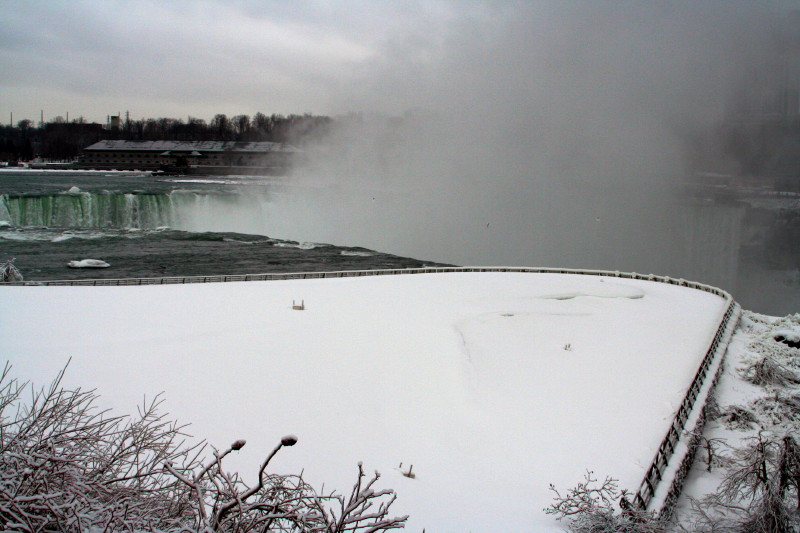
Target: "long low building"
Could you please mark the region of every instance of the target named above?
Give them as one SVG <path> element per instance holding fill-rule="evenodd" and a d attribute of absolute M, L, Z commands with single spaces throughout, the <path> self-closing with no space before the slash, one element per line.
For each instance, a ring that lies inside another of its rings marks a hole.
<path fill-rule="evenodd" d="M 301 151 L 295 147 L 284 143 L 264 142 L 200 141 L 147 141 L 103 140 L 83 149 L 76 166 L 83 169 L 152 170 L 164 170 L 178 173 L 201 174 L 282 174 L 286 172 Z"/>

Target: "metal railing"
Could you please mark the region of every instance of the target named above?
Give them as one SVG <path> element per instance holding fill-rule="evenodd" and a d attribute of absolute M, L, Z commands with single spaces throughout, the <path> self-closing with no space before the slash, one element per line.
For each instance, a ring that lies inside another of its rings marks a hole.
<path fill-rule="evenodd" d="M 277 273 L 147 278 L 28 281 L 8 283 L 3 285 L 74 286 L 124 286 L 230 282 L 273 281 L 303 279 L 342 278 L 369 276 L 483 272 L 502 273 L 576 274 L 650 281 L 685 287 L 710 293 L 723 298 L 727 304 L 714 337 L 665 436 L 662 441 L 638 489 L 633 497 L 633 503 L 642 509 L 646 509 L 653 497 L 679 441 L 683 437 L 687 422 L 695 409 L 701 409 L 698 427 L 702 427 L 705 405 L 697 406 L 695 404 L 716 358 L 724 356 L 731 331 L 738 321 L 740 309 L 729 293 L 721 289 L 705 284 L 662 276 L 615 271 L 527 267 L 425 267 L 410 269 L 361 270 L 326 272 Z M 688 450 L 672 479 L 668 494 L 658 512 L 669 512 L 680 492 L 700 437 L 695 431 L 687 443 Z M 712 387 L 719 375 L 718 370 L 712 377 Z"/>
<path fill-rule="evenodd" d="M 653 281 L 686 287 L 712 293 L 731 301 L 729 293 L 715 287 L 695 282 L 650 274 L 643 274 L 614 271 L 532 267 L 424 267 L 422 268 L 370 270 L 356 270 L 324 272 L 275 273 L 228 275 L 157 277 L 153 278 L 127 278 L 64 280 L 25 281 L 1 284 L 8 286 L 18 285 L 37 286 L 116 286 L 235 282 L 355 277 L 368 276 L 443 273 L 488 272 L 508 272 L 570 274 L 589 275 Z"/>

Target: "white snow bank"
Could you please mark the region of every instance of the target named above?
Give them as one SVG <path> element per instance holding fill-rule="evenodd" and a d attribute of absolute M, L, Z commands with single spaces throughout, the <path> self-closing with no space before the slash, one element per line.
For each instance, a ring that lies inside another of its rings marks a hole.
<path fill-rule="evenodd" d="M 773 338 L 778 339 L 776 338 L 781 337 L 784 339 L 793 343 L 797 343 L 800 342 L 800 331 L 796 331 L 791 329 L 778 329 L 773 334 Z"/>
<path fill-rule="evenodd" d="M 71 268 L 106 268 L 110 266 L 110 264 L 102 260 L 94 259 L 85 259 L 81 260 L 74 260 L 68 262 L 67 266 Z"/>
<path fill-rule="evenodd" d="M 162 181 L 173 183 L 182 183 L 205 184 L 225 184 L 238 183 L 234 180 L 212 179 L 199 179 L 166 179 Z"/>
<path fill-rule="evenodd" d="M 606 282 L 602 278 L 597 286 L 586 292 L 573 291 L 544 295 L 540 298 L 549 299 L 564 300 L 581 297 L 614 298 L 625 298 L 636 299 L 644 297 L 644 292 L 639 288 L 624 284 L 610 282 Z"/>
<path fill-rule="evenodd" d="M 276 242 L 273 246 L 279 247 L 296 248 L 306 250 L 310 250 L 315 248 L 319 246 L 318 244 L 309 242 L 296 243 L 284 242 Z"/>
<path fill-rule="evenodd" d="M 634 280 L 613 280 L 617 293 L 642 293 L 644 297 L 543 299 L 541 294 L 601 294 L 612 280 L 590 276 L 514 273 L 452 273 L 442 274 L 141 287 L 3 287 L 3 301 L 9 312 L 0 321 L 4 352 L 20 378 L 44 384 L 72 357 L 64 384 L 98 389 L 104 406 L 131 413 L 142 400 L 164 390 L 172 417 L 193 424 L 189 431 L 220 447 L 242 438 L 249 442 L 228 464 L 251 480 L 264 457 L 287 432 L 299 436 L 299 444 L 278 454 L 271 465 L 272 471 L 303 472 L 310 483 L 348 490 L 359 462 L 382 473 L 381 486 L 395 488 L 399 496 L 393 513 L 412 515 L 407 529 L 443 532 L 560 531 L 563 526 L 541 511 L 551 502 L 548 483 L 567 489 L 581 481 L 586 468 L 620 479 L 620 487 L 636 490 L 714 334 L 724 303 L 720 297 L 687 288 Z M 303 299 L 305 311 L 292 310 L 292 301 Z M 412 467 L 415 479 L 402 475 Z"/>

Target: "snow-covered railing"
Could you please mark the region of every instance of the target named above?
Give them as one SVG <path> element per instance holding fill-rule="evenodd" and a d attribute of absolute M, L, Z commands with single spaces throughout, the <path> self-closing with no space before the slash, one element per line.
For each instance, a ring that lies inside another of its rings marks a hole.
<path fill-rule="evenodd" d="M 229 275 L 191 276 L 144 278 L 94 279 L 66 280 L 26 281 L 4 284 L 11 285 L 58 286 L 115 286 L 148 285 L 258 281 L 301 279 L 338 278 L 368 276 L 440 273 L 493 272 L 553 273 L 589 275 L 653 281 L 686 287 L 713 293 L 728 300 L 732 299 L 728 293 L 715 287 L 695 282 L 650 274 L 649 275 L 616 271 L 536 267 L 422 267 L 424 268 L 368 270 L 356 270 L 325 272 L 275 273 Z"/>
<path fill-rule="evenodd" d="M 275 273 L 232 275 L 195 276 L 148 278 L 101 279 L 11 282 L 2 285 L 80 286 L 119 286 L 289 280 L 297 279 L 344 278 L 367 276 L 424 274 L 442 273 L 499 272 L 542 273 L 589 275 L 651 281 L 690 288 L 714 294 L 724 299 L 727 304 L 714 337 L 677 412 L 650 465 L 639 488 L 633 496 L 633 503 L 638 507 L 668 514 L 678 497 L 693 460 L 705 416 L 705 401 L 718 378 L 722 358 L 733 330 L 738 320 L 740 309 L 729 293 L 713 286 L 690 281 L 651 274 L 647 275 L 615 271 L 527 267 L 425 267 L 412 269 L 359 270 L 328 272 Z M 679 463 L 669 463 L 679 448 Z M 691 427 L 691 435 L 685 435 L 687 427 Z M 654 501 L 657 491 L 660 496 Z"/>

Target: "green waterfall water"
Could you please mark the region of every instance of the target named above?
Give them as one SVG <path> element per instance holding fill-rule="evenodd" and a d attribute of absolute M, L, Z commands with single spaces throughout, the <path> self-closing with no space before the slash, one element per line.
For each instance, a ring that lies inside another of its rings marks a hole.
<path fill-rule="evenodd" d="M 70 194 L 18 196 L 4 195 L 0 196 L 0 221 L 5 221 L 15 226 L 74 227 L 87 228 L 131 228 L 150 229 L 163 226 L 173 226 L 179 222 L 175 203 L 193 202 L 195 195 L 162 193 L 154 194 L 110 193 L 82 193 Z"/>

